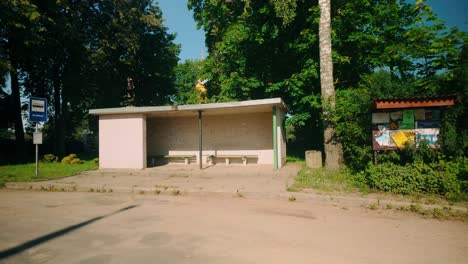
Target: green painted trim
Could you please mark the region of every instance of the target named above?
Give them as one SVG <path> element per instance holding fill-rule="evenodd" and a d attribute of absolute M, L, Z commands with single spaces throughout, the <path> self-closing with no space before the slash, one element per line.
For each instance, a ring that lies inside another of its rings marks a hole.
<path fill-rule="evenodd" d="M 199 169 L 202 169 L 202 135 L 202 112 L 200 109 L 198 112 L 198 119 L 199 137 Z"/>
<path fill-rule="evenodd" d="M 274 169 L 277 170 L 278 168 L 278 151 L 277 134 L 277 114 L 276 116 L 277 108 L 275 107 L 273 107 L 273 142 L 274 160 Z"/>

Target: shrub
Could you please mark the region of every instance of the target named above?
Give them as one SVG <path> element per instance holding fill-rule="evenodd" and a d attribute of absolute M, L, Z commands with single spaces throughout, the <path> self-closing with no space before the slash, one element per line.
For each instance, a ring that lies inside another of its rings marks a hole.
<path fill-rule="evenodd" d="M 391 163 L 385 163 L 377 165 L 371 165 L 365 172 L 367 181 L 370 186 L 376 189 L 389 192 L 401 194 L 429 193 L 442 195 L 446 196 L 453 193 L 460 193 L 460 182 L 457 178 L 458 171 L 453 168 L 451 163 L 439 161 L 438 163 L 427 164 L 419 162 L 402 166 Z"/>
<path fill-rule="evenodd" d="M 65 157 L 61 160 L 61 163 L 66 164 L 81 164 L 82 162 L 77 156 L 76 154 L 71 154 Z"/>
<path fill-rule="evenodd" d="M 79 164 L 84 163 L 78 158 L 74 158 L 76 159 L 72 159 L 70 162 L 70 164 Z"/>
<path fill-rule="evenodd" d="M 59 158 L 56 156 L 52 154 L 47 154 L 43 156 L 43 160 L 44 162 L 49 163 L 57 162 Z"/>
<path fill-rule="evenodd" d="M 99 159 L 98 158 L 94 158 L 93 161 L 96 165 L 97 164 L 99 163 Z"/>
<path fill-rule="evenodd" d="M 71 162 L 71 158 L 68 156 L 64 157 L 61 161 L 61 163 L 66 164 L 70 164 Z"/>

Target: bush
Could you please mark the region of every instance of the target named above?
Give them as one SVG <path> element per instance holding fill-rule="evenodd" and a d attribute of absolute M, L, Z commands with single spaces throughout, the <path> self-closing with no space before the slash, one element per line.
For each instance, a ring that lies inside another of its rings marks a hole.
<path fill-rule="evenodd" d="M 74 158 L 76 159 L 72 159 L 70 163 L 71 164 L 79 164 L 84 163 L 78 158 Z"/>
<path fill-rule="evenodd" d="M 66 164 L 70 164 L 71 162 L 71 158 L 68 156 L 64 157 L 61 161 L 61 163 Z"/>
<path fill-rule="evenodd" d="M 43 156 L 43 161 L 47 163 L 59 162 L 58 161 L 59 158 L 56 156 L 52 154 L 47 154 Z"/>
<path fill-rule="evenodd" d="M 460 182 L 457 177 L 459 172 L 452 162 L 446 162 L 440 161 L 436 163 L 427 164 L 419 162 L 402 166 L 391 163 L 384 163 L 377 165 L 371 165 L 365 172 L 368 185 L 376 189 L 401 194 L 405 194 L 426 193 L 437 194 L 446 196 L 455 193 L 460 193 Z"/>
<path fill-rule="evenodd" d="M 98 158 L 94 158 L 93 161 L 95 164 L 99 164 L 99 159 Z"/>
<path fill-rule="evenodd" d="M 81 164 L 82 162 L 77 156 L 76 154 L 71 154 L 65 157 L 61 160 L 61 163 L 66 164 Z"/>

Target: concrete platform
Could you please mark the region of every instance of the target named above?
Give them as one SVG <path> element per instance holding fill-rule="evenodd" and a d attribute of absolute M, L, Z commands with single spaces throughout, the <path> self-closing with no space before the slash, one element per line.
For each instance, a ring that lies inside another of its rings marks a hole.
<path fill-rule="evenodd" d="M 234 193 L 250 193 L 275 194 L 285 191 L 287 185 L 291 183 L 301 167 L 297 165 L 288 165 L 279 170 L 273 170 L 270 165 L 229 165 L 219 164 L 200 170 L 196 164 L 188 165 L 170 164 L 141 170 L 105 170 L 87 171 L 75 176 L 40 182 L 6 183 L 8 188 L 57 191 L 113 192 L 136 192 L 140 193 L 149 192 L 166 193 L 171 194 L 175 192 L 186 193 L 225 193 L 230 195 Z"/>

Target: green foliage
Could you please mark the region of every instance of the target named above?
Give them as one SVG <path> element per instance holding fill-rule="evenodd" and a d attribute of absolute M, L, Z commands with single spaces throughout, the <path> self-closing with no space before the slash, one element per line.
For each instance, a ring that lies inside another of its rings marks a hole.
<path fill-rule="evenodd" d="M 344 192 L 361 191 L 366 192 L 368 188 L 363 174 L 352 174 L 351 171 L 345 169 L 336 171 L 321 169 L 310 169 L 304 167 L 298 174 L 293 184 L 288 187 L 288 191 L 296 191 L 307 188 L 312 188 L 327 192 Z"/>
<path fill-rule="evenodd" d="M 390 72 L 380 71 L 365 76 L 357 89 L 337 90 L 337 105 L 333 117 L 337 125 L 337 135 L 343 144 L 344 156 L 347 165 L 355 171 L 364 170 L 372 160 L 372 147 L 370 137 L 372 130 L 370 110 L 374 98 L 385 98 L 389 93 L 394 97 L 402 97 L 413 96 L 416 89 L 413 80 L 409 79 L 403 80 L 396 77 L 392 77 Z M 464 145 L 467 132 L 463 120 L 466 116 L 464 105 L 460 102 L 454 107 L 448 108 L 443 112 L 441 134 L 439 141 L 440 148 L 433 148 L 425 141 L 420 142 L 418 146 L 411 144 L 406 145 L 401 151 L 388 151 L 380 152 L 378 158 L 380 163 L 390 162 L 402 165 L 419 161 L 427 163 L 436 162 L 440 160 L 452 160 L 457 157 L 463 157 L 466 152 Z"/>
<path fill-rule="evenodd" d="M 413 142 L 406 144 L 402 150 L 400 155 L 402 163 L 412 163 L 416 162 L 431 163 L 436 162 L 442 153 L 436 148 L 432 147 L 427 140 L 421 140 L 417 145 Z"/>
<path fill-rule="evenodd" d="M 71 162 L 71 158 L 69 156 L 65 156 L 67 157 L 62 158 L 61 163 L 64 164 L 70 164 Z"/>
<path fill-rule="evenodd" d="M 344 159 L 348 166 L 356 171 L 363 170 L 372 159 L 372 149 L 369 140 L 369 138 L 372 132 L 369 110 L 371 102 L 372 102 L 369 90 L 365 88 L 342 90 L 337 91 L 336 108 L 333 119 L 336 124 L 336 133 L 343 145 Z"/>
<path fill-rule="evenodd" d="M 52 154 L 47 154 L 43 156 L 43 161 L 47 163 L 59 162 L 58 161 L 59 158 L 56 156 Z"/>
<path fill-rule="evenodd" d="M 61 163 L 64 164 L 79 164 L 83 163 L 78 157 L 76 154 L 71 154 L 67 156 L 63 158 L 62 157 Z"/>
<path fill-rule="evenodd" d="M 451 168 L 452 163 L 448 164 L 443 162 L 435 163 L 428 165 L 420 162 L 413 163 L 402 166 L 391 163 L 384 163 L 377 165 L 371 165 L 365 172 L 367 183 L 373 188 L 384 191 L 401 194 L 407 194 L 426 193 L 437 194 L 446 196 L 453 193 L 460 193 L 460 183 L 457 177 L 460 172 L 455 169 Z"/>
<path fill-rule="evenodd" d="M 80 164 L 84 162 L 82 160 L 78 158 L 75 158 L 71 160 L 70 163 L 71 164 Z"/>
<path fill-rule="evenodd" d="M 403 1 L 354 0 L 334 2 L 332 6 L 332 37 L 335 86 L 337 90 L 337 109 L 332 121 L 336 121 L 338 136 L 342 141 L 347 165 L 357 171 L 363 170 L 372 159 L 370 136 L 371 127 L 369 109 L 374 98 L 390 97 L 427 96 L 446 91 L 449 86 L 452 92 L 467 90 L 461 80 L 466 79 L 466 56 L 461 53 L 466 34 L 453 28 L 449 28 L 435 16 L 425 2 L 410 3 Z M 209 55 L 205 64 L 210 65 L 204 72 L 210 79 L 209 100 L 216 101 L 251 99 L 280 96 L 285 100 L 288 106 L 288 144 L 293 152 L 299 153 L 306 149 L 321 149 L 322 133 L 321 97 L 320 93 L 318 39 L 318 24 L 320 11 L 315 1 L 280 0 L 276 1 L 256 1 L 188 0 L 188 6 L 193 12 L 198 26 L 204 29 Z M 446 139 L 442 138 L 450 152 L 460 156 L 460 150 L 461 138 L 468 138 L 460 128 L 465 126 L 463 121 L 464 110 L 446 123 Z M 397 160 L 396 156 L 392 154 L 387 158 Z"/>
<path fill-rule="evenodd" d="M 46 133 L 45 145 L 61 157 L 67 152 L 66 146 L 71 146 L 87 132 L 93 124 L 88 123 L 88 109 L 98 107 L 114 107 L 132 105 L 160 105 L 169 103 L 175 91 L 174 80 L 174 69 L 177 64 L 180 47 L 172 42 L 176 35 L 167 33 L 168 29 L 164 26 L 162 14 L 156 2 L 147 0 L 127 1 L 112 0 L 54 1 L 46 4 L 39 1 L 0 1 L 0 48 L 0 88 L 5 85 L 5 73 L 10 73 L 13 88 L 12 101 L 31 96 L 46 97 L 49 101 L 49 121 L 44 129 Z M 21 121 L 21 106 L 15 106 L 13 117 Z"/>
<path fill-rule="evenodd" d="M 198 80 L 203 81 L 209 79 L 205 72 L 210 71 L 207 69 L 208 65 L 206 60 L 187 60 L 184 62 L 178 64 L 175 70 L 175 84 L 177 93 L 174 99 L 175 103 L 180 104 L 195 104 L 202 103 L 199 98 L 199 94 L 195 88 L 194 88 Z"/>

